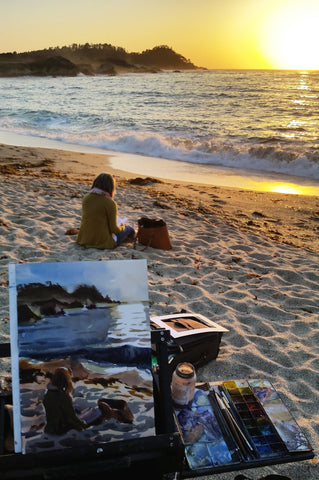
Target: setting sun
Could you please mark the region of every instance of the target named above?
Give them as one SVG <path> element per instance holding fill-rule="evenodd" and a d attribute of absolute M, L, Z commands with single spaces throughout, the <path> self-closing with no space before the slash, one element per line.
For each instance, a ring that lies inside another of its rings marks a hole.
<path fill-rule="evenodd" d="M 319 32 L 318 28 L 319 16 L 319 2 L 304 3 L 302 5 L 289 2 L 289 3 L 269 13 L 268 17 L 265 21 L 261 34 L 261 47 L 267 60 L 272 64 L 274 68 L 293 69 L 303 69 L 308 70 L 315 69 L 319 69 L 319 55 L 318 51 L 319 41 Z"/>

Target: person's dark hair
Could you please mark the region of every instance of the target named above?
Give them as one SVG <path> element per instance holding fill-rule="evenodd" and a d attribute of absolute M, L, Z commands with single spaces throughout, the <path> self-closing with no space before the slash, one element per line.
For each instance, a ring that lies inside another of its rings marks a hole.
<path fill-rule="evenodd" d="M 93 188 L 98 188 L 107 192 L 113 197 L 115 192 L 115 186 L 116 188 L 115 180 L 112 175 L 104 173 L 102 173 L 97 176 L 93 182 L 92 187 Z"/>
<path fill-rule="evenodd" d="M 55 371 L 52 378 L 51 383 L 60 390 L 65 392 L 68 393 L 72 393 L 73 389 L 73 383 L 72 385 L 71 375 L 68 369 L 64 367 L 60 367 L 55 370 Z"/>

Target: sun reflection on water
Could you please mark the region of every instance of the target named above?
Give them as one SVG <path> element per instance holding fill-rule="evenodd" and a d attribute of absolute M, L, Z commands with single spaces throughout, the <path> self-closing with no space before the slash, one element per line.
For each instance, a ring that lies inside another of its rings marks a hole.
<path fill-rule="evenodd" d="M 269 184 L 269 190 L 270 192 L 279 193 L 290 194 L 305 195 L 309 194 L 308 190 L 312 187 L 304 187 L 295 185 L 285 184 Z"/>

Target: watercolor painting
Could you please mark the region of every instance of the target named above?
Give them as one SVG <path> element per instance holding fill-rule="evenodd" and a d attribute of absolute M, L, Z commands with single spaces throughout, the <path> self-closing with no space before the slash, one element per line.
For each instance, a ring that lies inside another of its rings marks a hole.
<path fill-rule="evenodd" d="M 228 331 L 226 328 L 222 327 L 201 314 L 187 313 L 179 313 L 181 314 L 176 314 L 160 316 L 151 316 L 151 323 L 154 328 L 164 328 L 170 331 L 171 336 L 174 338 L 188 337 L 189 335 L 193 335 L 205 333 L 219 333 L 221 334 Z"/>
<path fill-rule="evenodd" d="M 155 435 L 151 363 L 151 348 L 148 303 L 147 265 L 145 260 L 122 260 L 118 261 L 98 261 L 20 264 L 9 266 L 10 308 L 10 324 L 12 363 L 15 452 L 35 453 L 70 447 L 79 447 Z"/>

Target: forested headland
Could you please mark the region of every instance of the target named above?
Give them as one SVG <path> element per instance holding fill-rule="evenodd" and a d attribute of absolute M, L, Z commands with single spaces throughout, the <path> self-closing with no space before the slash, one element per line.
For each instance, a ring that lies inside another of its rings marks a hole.
<path fill-rule="evenodd" d="M 189 60 L 166 45 L 157 46 L 151 49 L 145 50 L 140 53 L 136 52 L 127 52 L 123 47 L 116 47 L 109 44 L 87 44 L 82 45 L 76 44 L 69 46 L 57 47 L 21 53 L 13 52 L 0 54 L 0 76 L 19 76 L 28 75 L 45 76 L 49 75 L 56 76 L 75 76 L 81 73 L 87 75 L 105 74 L 114 75 L 120 73 L 127 73 L 156 72 L 164 70 L 192 70 L 200 69 Z"/>

